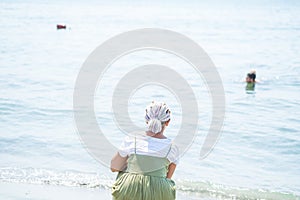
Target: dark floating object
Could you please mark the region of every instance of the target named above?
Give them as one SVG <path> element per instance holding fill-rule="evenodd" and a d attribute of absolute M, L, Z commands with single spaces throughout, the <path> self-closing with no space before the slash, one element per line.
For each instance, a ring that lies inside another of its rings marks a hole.
<path fill-rule="evenodd" d="M 66 29 L 66 25 L 62 24 L 57 24 L 57 29 Z"/>

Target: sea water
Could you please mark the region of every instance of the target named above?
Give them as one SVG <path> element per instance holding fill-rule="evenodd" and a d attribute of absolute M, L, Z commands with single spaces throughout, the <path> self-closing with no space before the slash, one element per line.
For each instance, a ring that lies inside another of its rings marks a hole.
<path fill-rule="evenodd" d="M 146 50 L 126 55 L 115 62 L 104 75 L 95 94 L 95 111 L 99 125 L 109 141 L 117 147 L 121 142 L 124 135 L 115 124 L 111 109 L 111 100 L 114 88 L 123 75 L 136 67 L 146 64 L 161 64 L 170 66 L 186 79 L 195 92 L 199 108 L 199 125 L 192 144 L 182 157 L 174 175 L 178 190 L 192 196 L 221 199 L 300 199 L 300 138 L 299 134 L 300 98 L 299 88 L 300 84 L 300 6 L 298 1 L 253 1 L 249 3 L 238 1 L 213 1 L 209 3 L 194 1 L 170 1 L 166 2 L 152 1 L 115 1 L 110 3 L 103 1 L 17 1 L 1 0 L 0 5 L 0 136 L 0 182 L 8 182 L 102 188 L 108 189 L 116 176 L 93 157 L 84 146 L 77 131 L 73 111 L 73 92 L 78 73 L 88 55 L 99 45 L 110 38 L 126 31 L 142 28 L 160 28 L 172 30 L 185 35 L 199 44 L 207 53 L 214 63 L 222 79 L 226 101 L 226 116 L 218 143 L 210 154 L 204 159 L 200 159 L 200 150 L 210 125 L 212 113 L 212 102 L 203 77 L 193 71 L 191 66 L 176 56 L 161 52 Z M 165 133 L 168 137 L 175 138 L 181 122 L 181 107 L 175 96 L 163 87 L 147 85 L 134 93 L 128 104 L 129 115 L 138 126 L 144 126 L 143 112 L 146 105 L 153 100 L 166 101 L 172 111 L 172 119 Z M 244 79 L 248 71 L 252 68 L 256 69 L 259 82 L 256 86 L 256 93 L 246 94 Z M 57 23 L 65 23 L 68 27 L 63 30 L 56 30 Z"/>

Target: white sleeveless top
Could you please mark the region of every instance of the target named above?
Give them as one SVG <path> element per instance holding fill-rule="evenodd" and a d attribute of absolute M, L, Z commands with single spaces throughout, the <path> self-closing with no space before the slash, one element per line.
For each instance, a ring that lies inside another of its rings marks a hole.
<path fill-rule="evenodd" d="M 179 160 L 179 150 L 177 146 L 173 143 L 171 139 L 160 139 L 147 136 L 136 136 L 138 137 L 130 136 L 126 136 L 119 149 L 119 154 L 123 157 L 125 157 L 135 153 L 137 154 L 144 155 L 159 157 L 166 157 L 170 162 L 171 163 L 178 164 Z"/>

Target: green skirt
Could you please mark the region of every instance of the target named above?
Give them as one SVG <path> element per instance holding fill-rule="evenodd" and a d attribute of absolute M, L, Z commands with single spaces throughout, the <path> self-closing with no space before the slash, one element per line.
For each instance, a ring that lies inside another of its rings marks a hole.
<path fill-rule="evenodd" d="M 118 175 L 116 182 L 113 184 L 112 191 L 112 195 L 114 200 L 174 200 L 176 197 L 176 192 L 175 183 L 173 180 L 163 177 L 145 175 L 141 174 L 129 173 L 122 173 Z"/>

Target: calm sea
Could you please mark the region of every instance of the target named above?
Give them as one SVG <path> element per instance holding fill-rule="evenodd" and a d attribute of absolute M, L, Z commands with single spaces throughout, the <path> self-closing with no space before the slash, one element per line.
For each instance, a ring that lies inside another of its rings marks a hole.
<path fill-rule="evenodd" d="M 111 110 L 111 98 L 114 87 L 125 73 L 143 64 L 163 64 L 172 67 L 185 77 L 195 92 L 199 106 L 199 125 L 194 142 L 181 159 L 174 177 L 177 184 L 177 190 L 194 196 L 224 199 L 300 199 L 300 193 L 300 63 L 300 1 L 253 1 L 249 3 L 242 1 L 213 1 L 209 3 L 194 1 L 170 1 L 166 2 L 154 1 L 115 1 L 111 3 L 104 1 L 35 1 L 1 0 L 0 6 L 0 181 L 20 183 L 109 188 L 116 176 L 99 163 L 90 155 L 82 144 L 73 119 L 73 90 L 78 73 L 87 56 L 100 44 L 110 38 L 125 31 L 142 28 L 164 28 L 184 34 L 202 46 L 216 65 L 224 85 L 226 100 L 226 116 L 220 139 L 211 154 L 203 160 L 199 159 L 201 147 L 208 130 L 212 112 L 211 100 L 202 77 L 193 72 L 192 67 L 175 56 L 166 53 L 147 50 L 130 54 L 121 58 L 113 64 L 104 77 L 95 94 L 95 107 L 99 125 L 112 144 L 119 145 L 123 136 L 115 125 Z M 174 114 L 166 133 L 170 138 L 174 138 L 181 122 L 181 107 L 173 94 L 158 86 L 147 86 L 133 94 L 129 102 L 129 114 L 137 125 L 143 126 L 144 121 L 143 117 L 144 107 L 152 100 L 166 101 Z M 251 68 L 256 68 L 258 83 L 255 94 L 245 94 L 243 79 Z M 68 27 L 64 30 L 56 30 L 57 23 L 65 23 Z"/>

